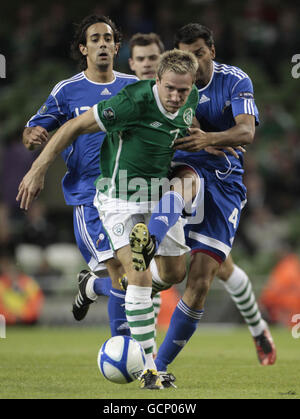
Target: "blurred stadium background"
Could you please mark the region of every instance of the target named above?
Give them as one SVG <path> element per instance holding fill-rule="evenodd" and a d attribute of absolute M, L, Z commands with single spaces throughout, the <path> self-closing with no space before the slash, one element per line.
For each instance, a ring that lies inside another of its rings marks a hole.
<path fill-rule="evenodd" d="M 154 0 L 150 1 L 128 0 L 111 0 L 107 2 L 86 0 L 82 2 L 7 2 L 1 6 L 0 41 L 0 53 L 6 58 L 6 78 L 0 78 L 0 289 L 0 305 L 13 308 L 16 315 L 10 321 L 33 322 L 38 318 L 40 324 L 59 324 L 72 323 L 71 304 L 77 288 L 76 274 L 85 264 L 75 245 L 72 226 L 72 208 L 65 205 L 59 183 L 65 171 L 63 160 L 58 160 L 48 173 L 45 190 L 27 214 L 20 211 L 15 200 L 18 185 L 37 154 L 28 152 L 22 145 L 21 136 L 25 123 L 43 103 L 54 85 L 59 81 L 76 73 L 77 67 L 70 57 L 70 45 L 73 33 L 73 23 L 92 13 L 109 15 L 121 29 L 124 37 L 120 53 L 114 66 L 118 71 L 130 72 L 127 62 L 129 53 L 128 40 L 136 32 L 158 32 L 167 48 L 172 48 L 174 31 L 188 22 L 199 22 L 213 29 L 217 51 L 217 61 L 236 65 L 248 73 L 253 80 L 257 105 L 259 109 L 261 122 L 254 144 L 247 149 L 245 182 L 248 189 L 248 205 L 244 211 L 233 251 L 236 262 L 246 271 L 253 282 L 258 297 L 265 287 L 277 287 L 276 278 L 280 277 L 279 284 L 284 283 L 288 298 L 282 303 L 284 308 L 279 312 L 263 310 L 268 318 L 274 322 L 289 323 L 292 313 L 300 313 L 300 181 L 300 79 L 292 77 L 292 57 L 300 51 L 300 10 L 296 1 L 262 0 L 184 0 Z M 221 286 L 216 280 L 207 302 L 205 322 L 241 322 L 239 315 Z M 107 324 L 106 301 L 104 297 L 91 308 L 91 314 L 85 323 Z M 8 277 L 14 286 L 8 294 L 5 285 Z M 273 296 L 273 301 L 285 294 L 280 287 L 280 292 Z M 294 300 L 290 299 L 289 288 L 293 290 Z M 19 276 L 18 269 L 23 273 L 23 280 Z M 35 284 L 28 277 L 34 278 Z"/>

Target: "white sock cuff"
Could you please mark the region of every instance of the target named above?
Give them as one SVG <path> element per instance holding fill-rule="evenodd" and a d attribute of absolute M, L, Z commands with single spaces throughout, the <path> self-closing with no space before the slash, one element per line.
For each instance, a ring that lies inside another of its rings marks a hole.
<path fill-rule="evenodd" d="M 247 275 L 241 268 L 236 265 L 234 265 L 234 267 L 233 271 L 231 275 L 227 281 L 222 281 L 225 287 L 229 292 L 234 293 L 238 293 L 238 292 L 243 290 L 243 289 L 246 285 L 249 279 Z"/>
<path fill-rule="evenodd" d="M 151 295 L 152 291 L 152 287 L 144 287 L 133 285 L 128 285 L 126 292 L 125 301 L 127 303 L 141 303 L 151 301 L 152 304 Z"/>

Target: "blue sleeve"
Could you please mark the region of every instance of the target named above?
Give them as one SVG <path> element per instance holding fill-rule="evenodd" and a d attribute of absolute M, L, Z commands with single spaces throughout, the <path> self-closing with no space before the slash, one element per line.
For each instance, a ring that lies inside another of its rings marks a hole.
<path fill-rule="evenodd" d="M 38 126 L 42 126 L 49 132 L 50 132 L 58 128 L 62 125 L 69 119 L 68 114 L 68 109 L 63 92 L 62 88 L 54 97 L 51 93 L 45 102 L 34 116 L 27 122 L 26 127 Z"/>
<path fill-rule="evenodd" d="M 259 123 L 259 115 L 258 110 L 255 103 L 253 86 L 251 80 L 247 77 L 246 77 L 236 82 L 232 89 L 231 94 L 231 101 L 233 116 L 235 117 L 240 114 L 249 114 L 255 116 L 255 122 L 257 126 Z"/>

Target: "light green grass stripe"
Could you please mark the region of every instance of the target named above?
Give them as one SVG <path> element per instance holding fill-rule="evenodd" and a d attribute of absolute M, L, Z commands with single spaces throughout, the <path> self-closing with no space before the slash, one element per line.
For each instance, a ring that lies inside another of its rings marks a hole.
<path fill-rule="evenodd" d="M 140 342 L 140 341 L 144 341 L 154 338 L 154 331 L 151 331 L 151 332 L 143 334 L 137 334 L 133 333 L 131 334 L 134 339 Z"/>
<path fill-rule="evenodd" d="M 146 314 L 151 313 L 153 310 L 153 305 L 151 305 L 151 307 L 143 309 L 130 310 L 126 309 L 126 315 L 128 316 L 132 316 Z"/>
<path fill-rule="evenodd" d="M 154 317 L 151 317 L 150 319 L 134 321 L 133 322 L 129 321 L 128 322 L 130 327 L 138 327 L 147 326 L 153 324 L 154 324 Z"/>

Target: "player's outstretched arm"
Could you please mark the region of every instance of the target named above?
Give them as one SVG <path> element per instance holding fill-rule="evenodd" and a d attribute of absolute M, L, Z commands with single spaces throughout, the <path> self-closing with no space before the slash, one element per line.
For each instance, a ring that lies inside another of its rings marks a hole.
<path fill-rule="evenodd" d="M 24 145 L 27 149 L 31 151 L 42 145 L 45 145 L 48 141 L 49 139 L 49 135 L 47 130 L 41 126 L 35 126 L 33 127 L 25 127 L 24 132 L 23 130 L 22 140 Z"/>
<path fill-rule="evenodd" d="M 92 109 L 73 119 L 70 120 L 58 129 L 39 156 L 33 163 L 31 168 L 24 177 L 19 186 L 19 191 L 16 200 L 20 202 L 20 208 L 23 209 L 28 210 L 32 202 L 39 194 L 44 187 L 44 178 L 49 167 L 56 157 L 77 138 L 80 134 L 90 133 L 99 131 L 99 127 L 94 117 L 93 111 Z"/>
<path fill-rule="evenodd" d="M 255 119 L 253 115 L 241 114 L 235 117 L 236 125 L 227 130 L 219 132 L 205 132 L 198 128 L 190 128 L 191 135 L 183 138 L 177 139 L 174 144 L 174 149 L 183 150 L 191 152 L 196 152 L 210 146 L 219 147 L 225 146 L 232 147 L 236 147 L 250 144 L 253 142 L 255 131 Z"/>

